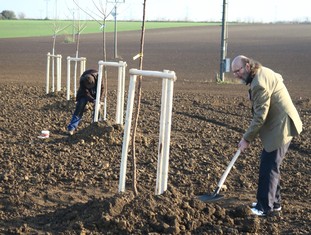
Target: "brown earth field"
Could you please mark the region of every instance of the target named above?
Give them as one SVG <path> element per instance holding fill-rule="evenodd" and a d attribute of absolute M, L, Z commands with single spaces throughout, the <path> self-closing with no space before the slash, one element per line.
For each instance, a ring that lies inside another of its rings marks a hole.
<path fill-rule="evenodd" d="M 52 49 L 52 37 L 9 39 L 0 39 L 0 144 L 0 234 L 209 234 L 311 234 L 311 212 L 310 201 L 311 133 L 310 129 L 311 97 L 310 93 L 311 83 L 311 24 L 246 24 L 242 25 L 230 25 L 228 29 L 228 57 L 232 58 L 239 54 L 250 56 L 283 75 L 284 81 L 301 116 L 305 128 L 300 136 L 294 138 L 282 166 L 282 210 L 263 218 L 250 215 L 250 204 L 255 201 L 258 176 L 259 157 L 262 147 L 259 139 L 253 142 L 248 150 L 240 155 L 228 176 L 221 191 L 224 196 L 222 200 L 206 203 L 199 201 L 197 195 L 214 192 L 220 178 L 237 150 L 237 145 L 251 119 L 250 104 L 247 97 L 247 87 L 235 81 L 229 72 L 223 84 L 214 81 L 219 69 L 221 26 L 215 26 L 146 30 L 143 69 L 159 71 L 166 69 L 175 71 L 177 76 L 174 91 L 169 165 L 168 188 L 162 195 L 155 195 L 161 91 L 161 81 L 143 77 L 141 105 L 136 136 L 137 180 L 138 195 L 134 196 L 132 188 L 132 151 L 129 150 L 125 192 L 119 193 L 118 188 L 123 136 L 123 127 L 114 124 L 116 105 L 116 68 L 108 68 L 108 120 L 92 124 L 92 106 L 88 107 L 83 120 L 74 136 L 67 136 L 66 128 L 74 109 L 74 98 L 66 102 L 66 57 L 75 55 L 75 43 L 66 43 L 66 36 L 58 36 L 56 40 L 56 54 L 63 55 L 62 78 L 62 91 L 45 94 L 46 56 Z M 129 68 L 138 68 L 138 61 L 132 61 L 140 47 L 140 31 L 118 32 L 118 59 L 114 59 L 113 32 L 106 35 L 108 61 L 122 60 L 127 62 L 125 108 L 128 94 Z M 79 55 L 87 58 L 87 68 L 98 68 L 97 62 L 103 59 L 102 45 L 103 37 L 99 34 L 81 35 Z M 46 129 L 51 132 L 50 137 L 42 140 L 37 136 Z"/>

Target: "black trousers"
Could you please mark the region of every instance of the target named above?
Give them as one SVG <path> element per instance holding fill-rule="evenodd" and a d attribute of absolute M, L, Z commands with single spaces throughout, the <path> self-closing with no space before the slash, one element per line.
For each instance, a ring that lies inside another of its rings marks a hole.
<path fill-rule="evenodd" d="M 259 179 L 258 183 L 257 196 L 257 203 L 256 208 L 266 213 L 274 210 L 273 209 L 281 206 L 281 196 L 280 189 L 281 191 L 280 180 L 280 166 L 284 158 L 290 144 L 290 142 L 287 143 L 276 150 L 269 152 L 263 149 L 260 158 Z"/>

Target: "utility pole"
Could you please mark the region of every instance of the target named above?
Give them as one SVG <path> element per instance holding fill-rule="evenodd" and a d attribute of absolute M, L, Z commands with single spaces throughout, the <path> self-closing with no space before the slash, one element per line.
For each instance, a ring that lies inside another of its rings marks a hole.
<path fill-rule="evenodd" d="M 46 19 L 48 19 L 48 10 L 49 6 L 48 8 L 49 0 L 43 0 L 46 1 Z"/>
<path fill-rule="evenodd" d="M 76 28 L 75 23 L 75 10 L 74 8 L 72 13 L 73 15 L 73 23 L 72 21 L 73 25 L 72 40 L 72 42 L 75 42 L 75 26 Z"/>
<path fill-rule="evenodd" d="M 227 18 L 227 0 L 223 0 L 223 5 L 222 24 L 221 40 L 221 44 L 220 63 L 220 81 L 224 81 L 224 76 L 226 63 L 227 49 Z"/>
<path fill-rule="evenodd" d="M 116 1 L 118 0 L 115 0 L 114 13 L 113 11 L 114 21 L 114 58 L 117 58 L 118 57 L 117 52 L 117 3 Z"/>
<path fill-rule="evenodd" d="M 117 4 L 120 3 L 125 3 L 125 0 L 109 0 L 111 1 L 107 0 L 109 1 L 107 2 L 114 3 L 114 10 L 112 11 L 112 15 L 114 18 L 114 58 L 117 58 L 118 57 L 117 48 Z"/>
<path fill-rule="evenodd" d="M 58 15 L 57 8 L 57 0 L 55 0 L 55 20 L 59 19 L 58 18 L 57 13 Z"/>

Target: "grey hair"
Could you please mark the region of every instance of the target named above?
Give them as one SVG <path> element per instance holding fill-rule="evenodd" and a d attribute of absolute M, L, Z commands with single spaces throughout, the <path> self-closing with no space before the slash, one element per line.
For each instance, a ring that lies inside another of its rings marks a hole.
<path fill-rule="evenodd" d="M 260 62 L 253 60 L 255 59 L 249 58 L 242 56 L 241 59 L 242 64 L 243 62 L 243 66 L 244 66 L 248 63 L 250 67 L 250 76 L 253 78 L 256 74 L 258 70 L 258 69 L 262 67 L 262 64 Z"/>

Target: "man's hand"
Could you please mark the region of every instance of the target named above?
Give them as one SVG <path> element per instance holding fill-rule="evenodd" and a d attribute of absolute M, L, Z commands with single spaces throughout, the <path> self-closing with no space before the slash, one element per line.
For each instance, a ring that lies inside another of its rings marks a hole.
<path fill-rule="evenodd" d="M 244 152 L 247 147 L 248 149 L 249 143 L 249 142 L 244 139 L 245 138 L 242 138 L 238 145 L 239 149 L 240 147 L 241 152 Z"/>
<path fill-rule="evenodd" d="M 104 102 L 100 101 L 99 105 L 101 106 L 104 105 Z M 94 105 L 96 103 L 96 99 L 94 99 L 93 101 Z"/>

